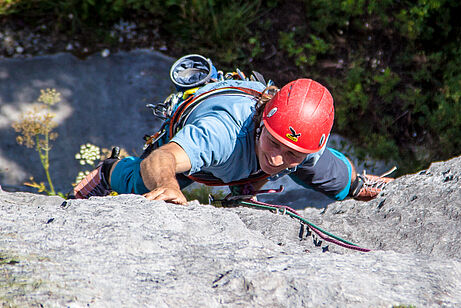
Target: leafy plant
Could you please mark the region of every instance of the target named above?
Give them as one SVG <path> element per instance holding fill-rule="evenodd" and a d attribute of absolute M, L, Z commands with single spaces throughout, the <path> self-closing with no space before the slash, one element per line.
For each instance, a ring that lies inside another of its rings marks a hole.
<path fill-rule="evenodd" d="M 0 15 L 7 14 L 12 14 L 14 11 L 14 6 L 22 0 L 2 0 L 4 1 L 0 2 Z"/>
<path fill-rule="evenodd" d="M 86 170 L 79 171 L 73 184 L 71 185 L 75 186 L 89 174 L 92 169 L 96 168 L 96 162 L 101 161 L 107 158 L 111 155 L 111 150 L 106 148 L 102 148 L 102 149 L 97 146 L 90 143 L 86 143 L 88 144 L 81 145 L 79 152 L 75 154 L 75 159 L 79 161 L 80 165 L 85 166 L 89 166 L 89 168 L 84 169 Z M 129 156 L 128 152 L 124 148 L 120 148 L 120 158 L 123 158 Z"/>
<path fill-rule="evenodd" d="M 303 69 L 307 66 L 312 66 L 316 64 L 319 55 L 326 54 L 330 47 L 323 39 L 312 34 L 309 36 L 309 40 L 303 44 L 299 44 L 297 38 L 295 32 L 280 32 L 280 42 L 279 40 L 280 47 L 288 53 L 288 55 L 295 58 L 295 64 L 299 67 Z"/>
<path fill-rule="evenodd" d="M 363 1 L 303 0 L 306 21 L 279 33 L 279 46 L 295 63 L 298 71 L 322 82 L 330 89 L 335 99 L 336 115 L 335 130 L 353 141 L 364 158 L 368 152 L 375 158 L 390 159 L 398 162 L 401 174 L 427 167 L 430 161 L 444 159 L 461 154 L 460 88 L 461 68 L 459 42 L 461 38 L 461 24 L 456 17 L 461 10 L 461 5 L 458 1 L 442 0 L 400 1 Z"/>
<path fill-rule="evenodd" d="M 50 108 L 61 101 L 61 94 L 54 89 L 41 90 L 41 94 L 38 99 L 39 105 L 35 105 L 32 110 L 22 115 L 20 120 L 11 125 L 20 135 L 16 139 L 18 144 L 23 145 L 29 148 L 34 148 L 40 157 L 40 161 L 45 172 L 48 183 L 48 189 L 44 182 L 36 183 L 32 177 L 30 182 L 24 184 L 38 189 L 39 192 L 45 192 L 50 195 L 56 195 L 56 193 L 51 179 L 50 172 L 49 153 L 51 149 L 51 141 L 57 138 L 58 134 L 52 131 L 57 125 L 53 120 L 55 115 Z"/>
<path fill-rule="evenodd" d="M 92 144 L 88 143 L 84 145 L 81 145 L 79 153 L 75 154 L 75 159 L 79 161 L 80 165 L 84 166 L 85 165 L 89 165 L 93 170 L 96 166 L 95 161 L 101 158 L 101 152 L 100 148 Z M 89 174 L 91 170 L 83 170 L 78 173 L 73 186 L 77 185 L 81 181 Z"/>
<path fill-rule="evenodd" d="M 209 202 L 209 195 L 211 194 L 217 199 L 223 199 L 225 196 L 224 192 L 220 191 L 216 192 L 213 191 L 212 187 L 201 184 L 200 183 L 198 188 L 190 189 L 186 189 L 182 190 L 183 193 L 187 200 L 197 200 L 202 204 L 208 204 Z"/>
<path fill-rule="evenodd" d="M 256 36 L 254 36 L 249 38 L 248 42 L 251 47 L 251 58 L 257 57 L 261 55 L 264 51 L 264 47 L 262 45 L 260 39 Z"/>
<path fill-rule="evenodd" d="M 169 13 L 168 24 L 165 28 L 166 32 L 180 39 L 176 41 L 176 48 L 187 51 L 192 51 L 204 54 L 213 54 L 215 60 L 219 63 L 234 64 L 237 59 L 241 57 L 241 51 L 242 41 L 247 40 L 251 33 L 248 26 L 258 18 L 262 13 L 259 9 L 261 5 L 261 0 L 254 1 L 232 1 L 198 0 L 191 1 L 179 0 L 169 0 L 165 4 Z"/>

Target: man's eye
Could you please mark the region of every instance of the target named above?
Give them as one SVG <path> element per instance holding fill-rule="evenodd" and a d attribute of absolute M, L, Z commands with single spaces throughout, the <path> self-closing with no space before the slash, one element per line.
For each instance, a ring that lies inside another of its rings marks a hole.
<path fill-rule="evenodd" d="M 299 154 L 292 152 L 290 152 L 291 157 L 297 160 L 304 160 L 304 156 L 300 156 Z"/>

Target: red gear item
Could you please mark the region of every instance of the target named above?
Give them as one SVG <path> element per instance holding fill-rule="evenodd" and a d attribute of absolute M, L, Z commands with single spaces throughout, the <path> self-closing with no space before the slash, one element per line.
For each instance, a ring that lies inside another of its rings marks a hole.
<path fill-rule="evenodd" d="M 333 125 L 334 117 L 334 112 L 333 99 L 330 93 L 324 86 L 313 80 L 309 79 L 298 79 L 287 84 L 267 103 L 263 112 L 263 123 L 270 134 L 283 144 L 298 152 L 307 153 L 313 153 L 317 152 L 325 145 Z"/>

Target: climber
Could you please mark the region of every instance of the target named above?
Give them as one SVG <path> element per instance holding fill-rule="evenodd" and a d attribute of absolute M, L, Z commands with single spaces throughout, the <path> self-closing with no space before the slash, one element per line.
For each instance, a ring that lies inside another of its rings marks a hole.
<path fill-rule="evenodd" d="M 162 135 L 163 144 L 150 145 L 142 157 L 118 158 L 118 149 L 114 148 L 112 156 L 104 161 L 73 189 L 74 198 L 84 198 L 107 195 L 112 191 L 122 194 L 130 193 L 141 194 L 151 200 L 162 200 L 183 205 L 188 201 L 180 190 L 195 181 L 211 185 L 228 185 L 234 194 L 258 190 L 268 181 L 287 175 L 300 185 L 323 193 L 337 200 L 342 200 L 349 196 L 361 200 L 369 200 L 377 195 L 392 178 L 356 173 L 354 165 L 345 155 L 327 146 L 334 119 L 333 99 L 329 91 L 321 84 L 311 79 L 297 79 L 279 89 L 274 86 L 267 86 L 258 81 L 240 80 L 225 80 L 209 83 L 199 89 L 187 100 L 193 107 L 186 111 L 176 111 L 168 121 L 170 135 Z M 170 128 L 177 125 L 174 132 Z"/>

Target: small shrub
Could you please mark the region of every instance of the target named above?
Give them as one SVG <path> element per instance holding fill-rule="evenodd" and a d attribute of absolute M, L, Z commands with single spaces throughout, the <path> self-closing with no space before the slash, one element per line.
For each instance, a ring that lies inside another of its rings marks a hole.
<path fill-rule="evenodd" d="M 87 166 L 84 170 L 79 171 L 73 184 L 71 185 L 75 186 L 82 180 L 97 166 L 96 163 L 110 157 L 112 151 L 106 148 L 102 148 L 102 149 L 97 146 L 90 143 L 88 143 L 80 146 L 79 152 L 75 154 L 75 159 L 79 161 L 80 165 Z M 124 148 L 120 148 L 120 158 L 123 158 L 129 156 L 128 152 Z"/>
<path fill-rule="evenodd" d="M 461 10 L 461 2 L 448 0 L 406 1 L 364 1 L 302 0 L 306 22 L 279 33 L 279 46 L 295 63 L 299 72 L 325 83 L 332 92 L 336 104 L 335 130 L 349 139 L 375 158 L 391 159 L 398 162 L 400 174 L 426 167 L 430 161 L 444 159 L 461 154 L 461 123 L 460 119 L 461 77 L 461 53 L 457 42 L 461 37 L 461 24 L 458 17 Z M 337 65 L 323 66 L 325 62 Z"/>
<path fill-rule="evenodd" d="M 193 51 L 206 55 L 212 55 L 216 63 L 221 63 L 235 65 L 235 62 L 242 57 L 241 53 L 242 41 L 248 40 L 252 33 L 249 29 L 249 25 L 257 19 L 262 13 L 259 9 L 261 5 L 261 0 L 251 1 L 230 1 L 198 0 L 194 1 L 176 0 L 172 0 L 165 3 L 166 9 L 168 11 L 166 24 L 164 30 L 171 35 L 177 38 L 175 48 L 189 52 Z"/>
<path fill-rule="evenodd" d="M 51 141 L 56 139 L 58 135 L 52 130 L 58 125 L 53 121 L 55 114 L 51 112 L 51 106 L 61 101 L 61 94 L 54 89 L 48 89 L 44 90 L 41 90 L 41 94 L 38 99 L 39 105 L 35 105 L 31 111 L 21 115 L 21 119 L 12 125 L 16 132 L 20 134 L 17 138 L 18 144 L 23 145 L 29 148 L 34 148 L 38 153 L 48 181 L 48 189 L 44 182 L 36 183 L 31 177 L 31 182 L 25 183 L 26 185 L 37 188 L 39 192 L 45 192 L 51 195 L 56 195 L 50 174 L 49 153 L 51 149 Z"/>
<path fill-rule="evenodd" d="M 0 2 L 0 15 L 2 15 L 11 14 L 15 12 L 14 9 L 15 5 L 16 5 L 22 0 L 2 0 L 4 1 Z"/>

